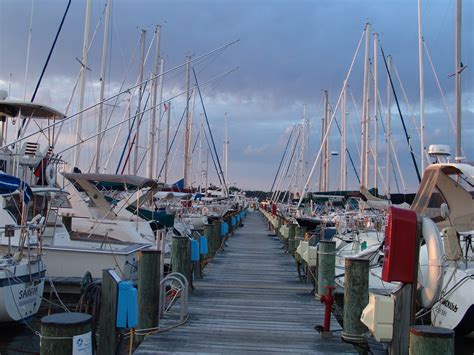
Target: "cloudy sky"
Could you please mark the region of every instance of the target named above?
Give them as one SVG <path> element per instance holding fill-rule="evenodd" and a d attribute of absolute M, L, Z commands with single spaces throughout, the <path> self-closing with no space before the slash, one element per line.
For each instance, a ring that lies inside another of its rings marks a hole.
<path fill-rule="evenodd" d="M 420 155 L 418 131 L 419 119 L 419 103 L 417 17 L 417 1 L 386 0 L 382 1 L 332 0 L 305 1 L 283 0 L 175 0 L 171 1 L 113 0 L 112 5 L 105 96 L 117 94 L 123 81 L 123 89 L 135 85 L 139 71 L 139 51 L 137 47 L 141 30 L 147 30 L 146 49 L 150 44 L 156 23 L 161 25 L 161 49 L 167 70 L 183 63 L 186 55 L 198 56 L 238 39 L 238 43 L 194 63 L 199 82 L 204 82 L 238 67 L 240 69 L 202 86 L 202 95 L 219 154 L 224 140 L 224 113 L 228 111 L 229 143 L 229 184 L 247 188 L 269 190 L 292 126 L 302 122 L 304 104 L 310 124 L 308 167 L 312 164 L 320 144 L 323 90 L 328 90 L 330 102 L 334 107 L 366 22 L 370 22 L 386 54 L 390 54 L 401 82 L 394 78 L 401 106 L 418 159 Z M 0 0 L 0 89 L 8 89 L 10 82 L 12 99 L 24 99 L 25 75 L 30 17 L 33 4 L 32 32 L 25 98 L 30 99 L 67 4 L 65 0 Z M 55 49 L 35 101 L 51 105 L 65 112 L 79 72 L 84 28 L 85 0 L 73 0 Z M 454 71 L 454 48 L 455 0 L 422 0 L 423 33 L 450 113 L 454 119 L 454 79 L 450 76 Z M 463 148 L 466 156 L 473 161 L 474 110 L 473 69 L 474 57 L 473 26 L 474 2 L 464 0 L 462 26 L 462 62 L 468 66 L 463 73 Z M 425 144 L 449 144 L 454 152 L 454 134 L 425 51 Z M 100 88 L 99 78 L 103 32 L 104 0 L 93 0 L 90 33 L 92 41 L 89 57 L 85 100 L 88 107 L 98 101 Z M 360 108 L 362 100 L 363 45 L 349 80 L 348 111 L 348 146 L 358 169 L 359 161 L 357 150 L 360 134 Z M 416 191 L 417 182 L 397 111 L 393 105 L 393 136 L 404 179 L 397 174 L 397 183 L 401 190 Z M 104 136 L 101 163 L 104 172 L 114 172 L 128 132 L 128 124 L 110 131 Z M 164 76 L 164 100 L 184 91 L 185 73 L 182 67 Z M 176 137 L 170 180 L 182 176 L 182 131 Z M 106 109 L 112 123 L 123 120 L 129 93 Z M 75 124 L 72 120 L 62 128 L 57 151 L 63 150 L 74 141 Z M 383 117 L 386 109 L 386 74 L 379 51 L 378 66 Z M 97 110 L 90 110 L 84 116 L 83 138 L 95 132 Z M 181 95 L 172 101 L 172 130 L 183 113 L 185 98 Z M 84 144 L 80 165 L 86 171 L 92 163 L 94 139 Z M 195 141 L 202 111 L 198 96 L 195 102 L 193 136 Z M 330 188 L 337 188 L 339 156 L 333 156 Z M 143 119 L 139 147 L 142 155 L 144 151 L 149 118 L 147 113 Z M 334 127 L 330 135 L 330 150 L 340 152 L 340 135 Z M 380 124 L 380 168 L 385 169 L 383 128 Z M 149 75 L 154 59 L 152 46 L 145 68 L 145 78 Z M 72 98 L 68 114 L 78 111 L 78 91 Z M 349 166 L 349 188 L 357 187 L 354 173 Z M 198 143 L 193 157 L 194 169 L 198 170 Z M 73 149 L 63 152 L 64 159 L 71 160 Z M 210 181 L 217 183 L 216 175 L 210 171 Z M 136 98 L 132 98 L 132 111 L 136 109 Z M 195 184 L 199 179 L 196 171 L 192 176 Z M 159 160 L 163 162 L 162 145 Z M 371 63 L 375 57 L 370 49 Z M 164 143 L 164 128 L 160 137 Z M 145 174 L 144 163 L 140 174 Z"/>

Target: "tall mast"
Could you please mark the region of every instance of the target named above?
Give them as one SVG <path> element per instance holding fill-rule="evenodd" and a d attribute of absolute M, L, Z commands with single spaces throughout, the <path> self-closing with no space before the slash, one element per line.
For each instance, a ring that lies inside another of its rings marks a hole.
<path fill-rule="evenodd" d="M 374 99 L 374 137 L 374 187 L 378 194 L 378 133 L 378 117 L 379 119 L 378 110 L 378 68 L 377 61 L 378 55 L 377 57 L 378 34 L 374 32 L 373 51 L 373 61 L 374 83 L 374 95 L 373 93 Z"/>
<path fill-rule="evenodd" d="M 105 86 L 105 74 L 107 58 L 108 39 L 109 25 L 110 14 L 111 0 L 106 0 L 104 31 L 103 41 L 102 56 L 100 79 L 101 84 L 100 89 L 100 100 L 98 120 L 97 130 L 96 147 L 95 173 L 99 173 L 100 167 L 101 142 L 102 138 L 103 105 Z"/>
<path fill-rule="evenodd" d="M 461 15 L 462 7 L 462 0 L 456 0 L 456 21 L 455 44 L 455 52 L 456 56 L 455 63 L 455 74 L 456 84 L 455 88 L 456 104 L 456 156 L 455 158 L 459 163 L 462 159 L 462 152 L 461 150 L 462 144 L 461 137 L 462 139 L 461 114 L 461 73 L 462 69 L 461 56 L 461 29 L 462 13 Z"/>
<path fill-rule="evenodd" d="M 201 112 L 200 117 L 200 123 L 199 144 L 199 162 L 198 166 L 199 172 L 199 192 L 202 192 L 203 184 L 203 164 L 202 158 L 203 160 L 202 151 L 202 145 L 204 130 L 203 119 L 203 115 Z"/>
<path fill-rule="evenodd" d="M 160 153 L 160 141 L 161 127 L 162 115 L 164 114 L 162 110 L 163 94 L 163 88 L 164 66 L 164 58 L 160 58 L 160 67 L 159 86 L 160 90 L 158 103 L 159 103 L 158 117 L 158 121 L 156 135 L 155 134 L 156 154 L 156 172 L 155 176 L 158 178 L 158 176 L 160 172 L 158 171 L 159 167 Z"/>
<path fill-rule="evenodd" d="M 326 136 L 326 139 L 324 143 L 324 180 L 323 191 L 328 191 L 329 179 L 329 145 L 328 143 L 329 139 L 329 135 L 326 135 L 329 126 L 329 111 L 328 92 L 329 91 L 325 90 L 325 99 L 324 104 L 325 108 L 324 119 L 324 133 Z"/>
<path fill-rule="evenodd" d="M 386 150 L 386 182 L 387 186 L 386 195 L 387 199 L 390 199 L 390 191 L 391 189 L 390 184 L 391 184 L 390 180 L 391 174 L 390 175 L 391 167 L 391 144 L 392 146 L 391 139 L 391 89 L 390 82 L 391 81 L 387 80 L 387 104 L 386 131 L 387 129 L 386 138 L 387 147 Z M 391 65 L 392 59 L 391 55 L 388 55 L 387 60 L 388 71 L 387 76 L 391 71 Z"/>
<path fill-rule="evenodd" d="M 135 175 L 138 175 L 139 165 L 139 159 L 138 155 L 139 151 L 140 122 L 142 116 L 141 111 L 141 106 L 143 94 L 143 79 L 145 56 L 145 48 L 146 30 L 142 29 L 141 34 L 140 43 L 141 41 L 141 57 L 140 68 L 139 83 L 140 81 L 138 100 L 137 108 L 136 129 L 135 145 L 134 154 L 134 168 L 133 170 Z"/>
<path fill-rule="evenodd" d="M 187 56 L 186 59 L 186 102 L 185 115 L 186 119 L 185 122 L 184 147 L 184 167 L 183 171 L 184 179 L 184 185 L 186 188 L 190 186 L 190 173 L 189 169 L 190 151 L 190 120 L 191 122 L 190 115 L 189 105 L 190 97 L 190 66 L 191 56 Z"/>
<path fill-rule="evenodd" d="M 225 112 L 224 114 L 225 128 L 225 138 L 224 147 L 225 171 L 225 181 L 228 182 L 228 146 L 229 142 L 228 137 L 228 116 L 227 118 L 228 112 Z"/>
<path fill-rule="evenodd" d="M 342 99 L 341 106 L 341 153 L 340 166 L 340 190 L 345 192 L 347 183 L 346 162 L 346 104 L 346 84 L 344 80 Z"/>
<path fill-rule="evenodd" d="M 164 177 L 164 181 L 165 185 L 167 183 L 168 175 L 168 168 L 169 148 L 170 128 L 171 108 L 171 101 L 169 101 L 168 104 L 167 126 L 166 131 L 166 139 L 165 158 L 165 166 Z"/>
<path fill-rule="evenodd" d="M 156 122 L 157 100 L 158 75 L 160 63 L 160 42 L 161 26 L 157 24 L 155 31 L 156 43 L 155 60 L 154 67 L 152 73 L 152 77 L 155 77 L 152 81 L 152 106 L 151 119 L 149 123 L 149 127 L 147 147 L 147 178 L 153 178 L 154 164 L 155 159 L 154 155 L 155 151 L 156 133 Z"/>
<path fill-rule="evenodd" d="M 80 145 L 82 130 L 82 113 L 84 106 L 85 87 L 86 75 L 86 70 L 88 62 L 89 29 L 90 27 L 91 4 L 91 0 L 87 0 L 86 6 L 85 25 L 84 29 L 83 48 L 82 56 L 81 60 L 80 83 L 80 90 L 78 111 L 79 113 L 78 118 L 76 124 L 76 131 L 74 152 L 73 157 L 74 155 L 73 167 L 78 166 L 80 157 Z"/>
<path fill-rule="evenodd" d="M 321 164 L 320 181 L 320 188 L 319 190 L 323 192 L 326 191 L 327 182 L 326 181 L 327 173 L 326 175 L 327 163 L 327 159 L 328 159 L 326 146 L 327 138 L 325 142 L 324 139 L 327 130 L 328 110 L 328 94 L 327 90 L 324 90 L 324 116 L 322 120 L 322 125 L 321 144 L 323 145 L 322 154 Z"/>
<path fill-rule="evenodd" d="M 301 185 L 303 184 L 304 176 L 304 161 L 305 157 L 306 141 L 307 130 L 306 129 L 306 119 L 307 121 L 306 112 L 306 104 L 304 104 L 303 107 L 303 122 L 301 147 L 300 160 L 300 184 L 296 185 L 299 186 L 297 188 L 297 192 L 302 190 L 303 187 L 297 185 Z"/>
<path fill-rule="evenodd" d="M 423 40 L 422 31 L 421 8 L 421 0 L 418 0 L 418 46 L 419 68 L 419 83 L 420 109 L 420 150 L 421 170 L 423 171 L 425 170 L 424 147 L 424 77 L 423 54 Z"/>
<path fill-rule="evenodd" d="M 368 140 L 367 139 L 368 131 L 367 133 L 368 113 L 368 105 L 369 69 L 369 60 L 370 38 L 370 23 L 367 23 L 365 29 L 365 34 L 366 38 L 365 45 L 364 68 L 363 93 L 362 115 L 361 122 L 361 163 L 360 167 L 361 181 L 361 185 L 367 186 L 366 168 L 368 155 L 367 154 L 368 149 L 367 144 Z"/>

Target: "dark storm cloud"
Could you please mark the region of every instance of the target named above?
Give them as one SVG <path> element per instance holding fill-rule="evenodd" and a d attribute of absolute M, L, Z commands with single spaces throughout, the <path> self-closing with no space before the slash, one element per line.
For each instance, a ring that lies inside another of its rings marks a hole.
<path fill-rule="evenodd" d="M 239 71 L 205 90 L 210 116 L 218 121 L 225 111 L 230 111 L 234 120 L 232 124 L 235 146 L 229 146 L 239 164 L 245 159 L 261 160 L 267 170 L 277 163 L 280 148 L 276 143 L 286 127 L 301 120 L 303 102 L 308 104 L 308 113 L 312 118 L 314 136 L 319 138 L 320 111 L 315 110 L 321 99 L 321 89 L 329 90 L 331 101 L 335 102 L 365 24 L 369 20 L 386 53 L 392 55 L 414 110 L 417 116 L 418 98 L 417 3 L 413 0 L 360 1 L 348 0 L 292 1 L 288 0 L 244 1 L 216 0 L 113 1 L 110 81 L 120 82 L 138 40 L 142 27 L 148 31 L 147 37 L 150 42 L 155 24 L 162 24 L 162 51 L 168 68 L 182 63 L 186 54 L 201 54 L 236 39 L 241 41 L 219 55 L 196 65 L 200 80 L 206 80 L 236 66 L 240 67 Z M 0 80 L 7 81 L 11 72 L 18 88 L 17 95 L 22 96 L 22 90 L 31 0 L 2 0 L 0 4 Z M 422 3 L 424 36 L 453 112 L 452 101 L 454 82 L 449 76 L 454 70 L 454 1 L 424 1 Z M 79 68 L 76 57 L 81 58 L 85 1 L 73 1 L 56 49 L 45 77 L 45 82 L 59 83 L 51 77 L 75 77 Z M 47 54 L 67 2 L 58 0 L 35 1 L 28 93 L 31 93 Z M 473 25 L 474 1 L 464 1 L 463 22 L 463 62 L 470 66 L 463 74 L 463 87 L 466 96 L 472 97 L 474 56 Z M 443 108 L 429 64 L 425 59 L 425 94 L 430 105 L 442 110 Z M 100 64 L 100 51 L 102 40 L 101 26 L 91 49 L 90 67 L 92 71 L 89 75 L 97 80 Z M 350 83 L 359 102 L 361 94 L 363 49 L 362 47 Z M 426 131 L 434 137 L 436 129 L 446 130 L 443 114 L 430 115 L 426 119 L 431 125 Z M 91 36 L 103 9 L 103 1 L 93 1 L 91 25 Z M 472 128 L 473 99 L 466 99 L 465 112 L 467 129 Z M 181 88 L 184 84 L 184 72 L 166 82 L 169 87 Z M 385 92 L 385 79 L 382 59 L 379 55 L 379 71 L 382 81 L 380 90 Z M 130 82 L 135 80 L 139 69 L 134 65 Z M 470 157 L 474 152 L 472 144 L 465 140 Z M 215 122 L 216 130 L 222 131 L 222 126 Z M 255 129 L 248 131 L 249 124 L 254 124 Z M 151 68 L 152 59 L 146 68 Z M 233 106 L 225 107 L 230 102 Z"/>

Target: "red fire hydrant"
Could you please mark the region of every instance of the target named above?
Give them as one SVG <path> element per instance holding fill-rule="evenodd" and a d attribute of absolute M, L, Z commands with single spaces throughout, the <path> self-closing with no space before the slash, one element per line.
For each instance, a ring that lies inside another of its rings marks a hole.
<path fill-rule="evenodd" d="M 325 287 L 329 290 L 327 294 L 320 297 L 320 301 L 325 304 L 325 312 L 324 317 L 323 332 L 329 332 L 330 330 L 330 326 L 331 308 L 334 302 L 334 298 L 332 293 L 332 289 L 336 288 L 333 286 L 327 286 Z"/>

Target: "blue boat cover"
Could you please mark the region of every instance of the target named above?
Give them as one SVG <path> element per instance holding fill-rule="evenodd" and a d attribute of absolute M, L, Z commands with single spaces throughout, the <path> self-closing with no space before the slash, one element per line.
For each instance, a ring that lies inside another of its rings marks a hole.
<path fill-rule="evenodd" d="M 229 226 L 228 225 L 226 222 L 222 222 L 221 227 L 221 231 L 220 235 L 222 236 L 226 236 L 228 233 Z"/>
<path fill-rule="evenodd" d="M 20 190 L 23 194 L 23 199 L 26 204 L 32 199 L 33 194 L 31 189 L 28 184 L 17 177 L 6 174 L 0 171 L 0 194 L 10 194 L 16 191 L 16 190 Z"/>
<path fill-rule="evenodd" d="M 116 328 L 133 328 L 137 326 L 138 322 L 138 308 L 137 291 L 132 282 L 130 281 L 121 281 L 118 286 L 118 300 L 117 309 Z"/>
<path fill-rule="evenodd" d="M 208 252 L 208 241 L 206 236 L 202 235 L 201 237 L 200 235 L 200 243 L 199 241 L 200 249 L 200 254 L 207 254 Z"/>
<path fill-rule="evenodd" d="M 200 260 L 200 251 L 199 244 L 198 240 L 193 239 L 192 241 L 191 239 L 191 261 L 195 262 Z"/>

